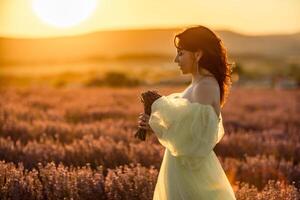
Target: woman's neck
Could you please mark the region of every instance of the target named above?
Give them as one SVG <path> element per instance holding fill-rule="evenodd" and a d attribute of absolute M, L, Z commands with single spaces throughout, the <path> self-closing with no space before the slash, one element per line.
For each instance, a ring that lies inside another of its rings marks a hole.
<path fill-rule="evenodd" d="M 191 85 L 194 85 L 201 81 L 202 79 L 206 77 L 210 77 L 213 76 L 214 78 L 214 75 L 207 70 L 206 69 L 202 69 L 199 73 L 193 74 L 192 75 L 192 80 Z"/>

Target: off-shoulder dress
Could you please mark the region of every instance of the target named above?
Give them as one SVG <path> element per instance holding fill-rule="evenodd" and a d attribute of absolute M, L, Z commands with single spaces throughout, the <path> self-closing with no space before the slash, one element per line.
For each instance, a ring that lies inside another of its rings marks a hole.
<path fill-rule="evenodd" d="M 165 146 L 164 156 L 161 165 L 153 197 L 153 200 L 236 200 L 234 192 L 228 179 L 213 149 L 223 136 L 224 132 L 221 112 L 218 117 L 212 105 L 205 104 L 201 104 L 197 102 L 191 102 L 182 96 L 182 93 L 173 93 L 166 96 L 162 96 L 151 105 L 152 112 L 149 119 L 149 124 L 157 137 L 161 145 Z"/>

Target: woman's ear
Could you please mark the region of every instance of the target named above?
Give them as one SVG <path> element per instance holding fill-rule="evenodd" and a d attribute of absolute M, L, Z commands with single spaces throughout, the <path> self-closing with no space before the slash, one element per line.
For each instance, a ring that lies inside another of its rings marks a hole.
<path fill-rule="evenodd" d="M 199 61 L 201 58 L 203 54 L 202 50 L 197 50 L 194 54 L 197 62 L 199 62 Z"/>

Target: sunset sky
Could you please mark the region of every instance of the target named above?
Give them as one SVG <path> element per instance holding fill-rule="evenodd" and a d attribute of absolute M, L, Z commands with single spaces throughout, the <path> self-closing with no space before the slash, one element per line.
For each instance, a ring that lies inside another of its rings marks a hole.
<path fill-rule="evenodd" d="M 131 29 L 184 27 L 184 26 L 201 24 L 209 27 L 215 30 L 225 29 L 251 35 L 262 34 L 293 33 L 300 32 L 300 0 L 223 0 L 131 0 L 53 0 L 50 2 L 58 2 L 54 6 L 60 5 L 60 12 L 55 8 L 51 8 L 46 2 L 50 0 L 0 0 L 0 37 L 45 37 L 80 34 L 96 31 L 105 30 Z M 34 6 L 34 1 L 39 1 L 39 6 Z M 90 5 L 81 3 L 90 1 Z M 68 19 L 63 19 L 68 12 Z M 71 25 L 66 27 L 58 25 Z M 52 20 L 54 24 L 48 22 Z"/>

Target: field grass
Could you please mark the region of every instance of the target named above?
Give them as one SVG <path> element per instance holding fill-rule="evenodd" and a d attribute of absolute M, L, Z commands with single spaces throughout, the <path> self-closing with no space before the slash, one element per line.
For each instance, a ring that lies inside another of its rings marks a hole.
<path fill-rule="evenodd" d="M 130 88 L 90 87 L 66 88 L 40 87 L 36 86 L 27 88 L 9 87 L 0 89 L 0 199 L 144 199 L 152 199 L 152 197 L 164 150 L 154 135 L 149 135 L 145 143 L 132 137 L 137 129 L 138 114 L 144 110 L 139 100 L 139 94 L 148 89 L 157 89 L 161 94 L 166 95 L 170 93 L 183 91 L 184 87 L 134 87 Z M 267 199 L 283 199 L 295 200 L 299 198 L 300 178 L 300 134 L 299 111 L 300 90 L 285 90 L 255 89 L 234 87 L 222 111 L 225 130 L 225 135 L 221 141 L 214 149 L 234 189 L 238 200 Z"/>

